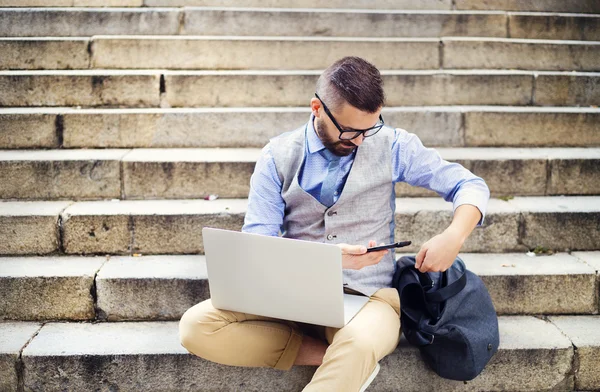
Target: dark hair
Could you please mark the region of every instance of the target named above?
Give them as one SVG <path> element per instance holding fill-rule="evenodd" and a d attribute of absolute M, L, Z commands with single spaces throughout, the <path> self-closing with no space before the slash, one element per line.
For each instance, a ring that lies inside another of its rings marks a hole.
<path fill-rule="evenodd" d="M 383 83 L 380 72 L 375 66 L 363 59 L 358 57 L 344 57 L 328 67 L 318 79 L 316 88 L 317 92 L 325 104 L 333 110 L 339 109 L 344 102 L 362 111 L 373 113 L 383 106 L 385 98 L 383 88 Z"/>

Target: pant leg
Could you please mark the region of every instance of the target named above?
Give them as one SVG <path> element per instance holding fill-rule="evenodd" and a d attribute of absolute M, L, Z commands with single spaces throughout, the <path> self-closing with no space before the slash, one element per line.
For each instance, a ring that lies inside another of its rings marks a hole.
<path fill-rule="evenodd" d="M 295 322 L 237 312 L 221 310 L 214 308 L 210 298 L 192 307 L 185 312 L 179 323 L 179 334 L 181 345 L 193 354 L 213 362 L 235 366 L 262 367 L 270 367 L 282 370 L 288 370 L 292 367 L 298 353 L 302 340 L 303 333 Z"/>
<path fill-rule="evenodd" d="M 394 288 L 382 288 L 370 297 L 369 301 L 351 321 L 341 329 L 328 327 L 325 330 L 326 338 L 330 345 L 327 350 L 322 364 L 315 372 L 311 381 L 302 391 L 307 392 L 334 391 L 354 392 L 359 390 L 381 359 L 395 350 L 399 342 L 400 336 L 400 307 L 398 291 Z"/>

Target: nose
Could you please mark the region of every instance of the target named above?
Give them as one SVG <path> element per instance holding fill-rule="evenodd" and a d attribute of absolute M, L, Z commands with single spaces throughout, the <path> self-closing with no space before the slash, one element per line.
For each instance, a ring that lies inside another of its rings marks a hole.
<path fill-rule="evenodd" d="M 364 134 L 361 133 L 359 136 L 354 139 L 352 139 L 352 143 L 356 145 L 356 146 L 360 146 L 363 143 L 364 139 Z"/>

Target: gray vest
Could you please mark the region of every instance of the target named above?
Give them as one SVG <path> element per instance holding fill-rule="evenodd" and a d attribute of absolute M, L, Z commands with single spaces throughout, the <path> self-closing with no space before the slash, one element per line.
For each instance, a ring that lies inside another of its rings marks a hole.
<path fill-rule="evenodd" d="M 376 240 L 378 244 L 393 242 L 395 199 L 394 187 L 392 182 L 391 147 L 393 140 L 393 129 L 384 126 L 376 135 L 365 140 L 358 149 L 343 190 L 338 200 L 332 207 L 328 208 L 302 189 L 299 183 L 299 176 L 306 154 L 306 137 L 307 125 L 272 139 L 270 146 L 278 175 L 282 183 L 282 197 L 285 202 L 285 210 L 283 222 L 283 237 L 334 244 L 341 243 L 367 245 L 370 239 Z M 378 289 L 391 286 L 395 262 L 393 252 L 388 252 L 380 263 L 357 270 L 343 269 L 344 287 L 348 287 L 369 296 L 375 293 Z"/>

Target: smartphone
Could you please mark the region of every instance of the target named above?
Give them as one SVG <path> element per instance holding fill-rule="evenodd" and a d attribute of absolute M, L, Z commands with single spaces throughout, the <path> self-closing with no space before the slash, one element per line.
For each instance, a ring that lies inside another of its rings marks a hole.
<path fill-rule="evenodd" d="M 398 242 L 390 244 L 367 248 L 367 252 L 370 252 L 384 250 L 388 249 L 405 247 L 410 245 L 412 241 L 400 241 L 402 242 Z"/>

